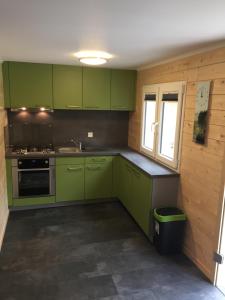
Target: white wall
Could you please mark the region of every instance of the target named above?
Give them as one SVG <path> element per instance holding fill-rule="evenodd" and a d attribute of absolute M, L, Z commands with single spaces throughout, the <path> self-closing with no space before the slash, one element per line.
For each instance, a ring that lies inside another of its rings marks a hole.
<path fill-rule="evenodd" d="M 1 247 L 7 222 L 9 212 L 7 202 L 7 197 L 6 178 L 5 157 L 5 151 L 4 132 L 4 126 L 6 126 L 7 122 L 7 117 L 6 112 L 3 108 L 3 92 L 2 71 L 2 65 L 0 62 L 0 249 L 2 248 Z"/>

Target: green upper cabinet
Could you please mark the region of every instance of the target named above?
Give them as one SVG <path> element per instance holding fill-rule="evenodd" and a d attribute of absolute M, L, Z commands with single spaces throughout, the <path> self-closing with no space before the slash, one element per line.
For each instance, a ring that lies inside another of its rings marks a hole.
<path fill-rule="evenodd" d="M 9 63 L 7 62 L 3 62 L 2 67 L 3 86 L 4 95 L 3 99 L 4 97 L 4 107 L 6 108 L 10 108 L 10 104 L 9 87 Z"/>
<path fill-rule="evenodd" d="M 42 107 L 53 108 L 52 93 L 52 65 L 46 64 L 31 63 L 13 62 L 9 62 L 9 89 L 11 108 L 29 107 L 28 108 Z"/>
<path fill-rule="evenodd" d="M 73 66 L 59 65 L 53 65 L 53 93 L 54 109 L 82 109 L 82 67 Z"/>
<path fill-rule="evenodd" d="M 87 67 L 83 68 L 83 108 L 86 110 L 110 110 L 110 76 L 111 72 L 110 69 L 94 68 L 90 68 Z"/>
<path fill-rule="evenodd" d="M 16 62 L 4 62 L 2 66 L 4 93 L 4 106 L 7 108 L 22 108 L 20 107 L 35 108 L 42 107 L 60 109 L 73 109 L 96 110 L 118 110 L 131 111 L 135 109 L 136 70 L 122 70 L 88 67 L 84 67 L 64 65 L 55 65 L 34 63 Z"/>
<path fill-rule="evenodd" d="M 131 111 L 135 109 L 135 102 L 136 80 L 136 71 L 132 70 L 116 70 L 116 69 L 111 71 L 111 110 L 124 110 Z"/>

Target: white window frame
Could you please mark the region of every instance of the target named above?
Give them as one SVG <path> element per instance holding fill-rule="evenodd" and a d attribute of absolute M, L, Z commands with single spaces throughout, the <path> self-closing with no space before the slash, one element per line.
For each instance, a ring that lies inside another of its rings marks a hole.
<path fill-rule="evenodd" d="M 148 85 L 143 87 L 142 103 L 141 138 L 141 142 L 140 151 L 153 159 L 162 163 L 177 171 L 179 168 L 180 144 L 181 136 L 181 126 L 183 122 L 183 110 L 184 94 L 185 90 L 186 82 L 181 81 L 179 82 L 175 82 L 159 84 Z M 160 149 L 160 139 L 162 132 L 162 109 L 163 105 L 162 96 L 165 93 L 178 93 L 178 102 L 177 113 L 176 128 L 175 139 L 174 154 L 174 158 L 175 159 L 171 160 L 164 156 L 159 153 Z M 146 104 L 144 99 L 146 94 L 156 93 L 156 112 L 155 121 L 154 144 L 153 151 L 144 146 L 145 117 L 145 112 Z"/>
<path fill-rule="evenodd" d="M 156 121 L 155 124 L 156 126 L 158 112 L 157 109 L 158 98 L 159 92 L 159 86 L 157 85 L 153 85 L 149 86 L 144 86 L 143 89 L 143 99 L 142 108 L 143 106 L 142 115 L 142 122 L 141 141 L 141 151 L 147 155 L 154 156 L 154 150 L 156 146 L 156 139 L 155 134 L 156 136 L 156 131 L 154 132 L 153 151 L 146 147 L 144 147 L 144 138 L 145 128 L 144 119 L 146 112 L 145 100 L 145 95 L 148 94 L 154 94 L 156 95 L 156 99 L 155 120 Z"/>

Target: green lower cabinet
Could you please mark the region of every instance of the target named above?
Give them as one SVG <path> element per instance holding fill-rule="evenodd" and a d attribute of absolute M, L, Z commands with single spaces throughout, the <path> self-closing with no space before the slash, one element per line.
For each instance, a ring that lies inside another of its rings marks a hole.
<path fill-rule="evenodd" d="M 130 164 L 125 160 L 122 160 L 122 168 L 121 172 L 122 178 L 121 199 L 122 202 L 125 207 L 130 211 L 130 207 L 133 195 L 132 194 L 132 173 Z"/>
<path fill-rule="evenodd" d="M 130 211 L 132 215 L 136 221 L 146 234 L 149 235 L 150 223 L 151 217 L 151 189 L 152 191 L 151 185 L 151 181 L 150 177 L 146 175 L 142 172 L 135 168 L 131 171 L 133 171 L 132 180 L 132 190 L 131 188 L 132 194 L 130 207 Z"/>
<path fill-rule="evenodd" d="M 121 165 L 121 160 L 120 156 L 115 156 L 117 157 L 114 157 L 112 162 L 113 172 L 113 183 L 112 196 L 115 197 L 119 198 L 119 197 L 121 186 L 120 173 L 121 175 L 120 168 L 121 170 L 120 163 Z"/>
<path fill-rule="evenodd" d="M 111 162 L 101 163 L 90 163 L 86 164 L 85 169 L 85 200 L 92 199 L 104 198 L 108 198 L 112 197 L 112 160 Z"/>
<path fill-rule="evenodd" d="M 13 205 L 14 207 L 23 206 L 40 205 L 50 204 L 54 204 L 55 202 L 55 196 L 50 196 L 46 197 L 37 197 L 15 198 L 13 200 Z"/>
<path fill-rule="evenodd" d="M 57 165 L 56 170 L 56 202 L 68 201 L 83 200 L 84 198 L 84 165 L 74 164 L 72 165 Z"/>
<path fill-rule="evenodd" d="M 8 202 L 8 206 L 12 206 L 13 204 L 13 200 L 12 196 L 13 194 L 12 177 L 12 170 L 11 159 L 6 159 L 6 169 L 7 185 L 7 190 Z"/>
<path fill-rule="evenodd" d="M 149 236 L 150 232 L 151 210 L 152 183 L 151 178 L 147 175 L 146 175 L 132 164 L 125 159 L 121 158 L 114 164 L 113 180 L 114 184 L 114 189 L 116 192 L 118 197 L 126 208 L 142 229 L 145 233 L 145 234 Z"/>

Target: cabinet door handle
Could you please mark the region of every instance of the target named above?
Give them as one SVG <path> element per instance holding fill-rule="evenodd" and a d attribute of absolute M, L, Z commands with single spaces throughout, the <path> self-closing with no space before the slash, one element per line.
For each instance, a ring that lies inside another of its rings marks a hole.
<path fill-rule="evenodd" d="M 138 171 L 134 170 L 133 171 L 134 175 L 139 178 L 141 175 Z"/>
<path fill-rule="evenodd" d="M 106 159 L 92 159 L 93 162 L 102 162 L 106 161 Z"/>
<path fill-rule="evenodd" d="M 138 177 L 142 176 L 141 175 L 139 172 L 130 166 L 128 165 L 126 165 L 127 168 L 129 172 L 134 172 L 132 173 Z"/>
<path fill-rule="evenodd" d="M 94 171 L 101 170 L 101 167 L 87 167 L 87 170 Z"/>
<path fill-rule="evenodd" d="M 127 169 L 128 169 L 133 171 L 132 167 L 127 164 L 126 165 Z"/>
<path fill-rule="evenodd" d="M 66 105 L 67 108 L 81 108 L 81 106 L 71 105 Z"/>
<path fill-rule="evenodd" d="M 94 108 L 92 109 L 96 108 L 99 108 L 99 106 L 85 106 L 85 108 L 89 109 Z"/>
<path fill-rule="evenodd" d="M 69 167 L 66 169 L 69 171 L 79 171 L 83 169 L 82 167 L 75 168 Z"/>
<path fill-rule="evenodd" d="M 119 108 L 126 109 L 128 107 L 124 106 L 113 106 L 113 108 Z"/>

